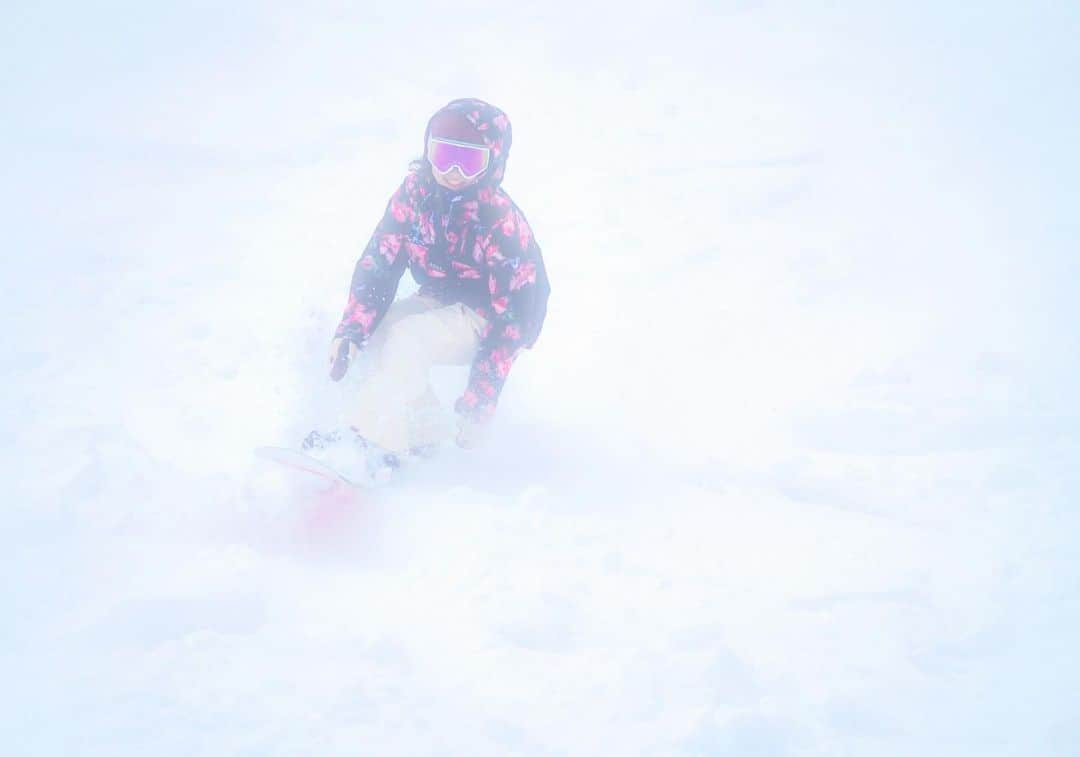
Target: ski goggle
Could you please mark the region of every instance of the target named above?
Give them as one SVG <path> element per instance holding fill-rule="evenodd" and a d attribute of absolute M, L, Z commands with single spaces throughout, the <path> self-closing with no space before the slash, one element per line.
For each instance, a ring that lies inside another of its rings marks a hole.
<path fill-rule="evenodd" d="M 484 172 L 488 166 L 490 157 L 489 147 L 440 138 L 430 137 L 428 145 L 428 159 L 437 171 L 441 173 L 447 173 L 456 165 L 466 179 L 474 179 Z"/>

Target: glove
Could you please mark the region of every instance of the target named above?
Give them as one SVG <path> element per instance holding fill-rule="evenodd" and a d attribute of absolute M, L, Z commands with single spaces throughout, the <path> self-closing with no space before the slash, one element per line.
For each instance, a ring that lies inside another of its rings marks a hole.
<path fill-rule="evenodd" d="M 347 337 L 339 336 L 332 340 L 329 357 L 330 369 L 330 378 L 334 381 L 341 381 L 348 369 L 349 363 L 360 351 L 356 343 Z"/>
<path fill-rule="evenodd" d="M 458 446 L 465 449 L 474 448 L 484 443 L 490 433 L 491 417 L 474 413 L 458 413 L 458 428 L 455 441 Z"/>

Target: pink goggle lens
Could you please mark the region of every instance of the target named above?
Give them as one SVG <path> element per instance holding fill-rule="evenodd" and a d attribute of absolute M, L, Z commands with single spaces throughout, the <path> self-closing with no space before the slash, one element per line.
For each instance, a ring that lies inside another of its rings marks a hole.
<path fill-rule="evenodd" d="M 466 179 L 476 178 L 487 168 L 489 160 L 489 147 L 433 137 L 429 139 L 428 157 L 433 166 L 441 173 L 445 173 L 457 166 Z"/>

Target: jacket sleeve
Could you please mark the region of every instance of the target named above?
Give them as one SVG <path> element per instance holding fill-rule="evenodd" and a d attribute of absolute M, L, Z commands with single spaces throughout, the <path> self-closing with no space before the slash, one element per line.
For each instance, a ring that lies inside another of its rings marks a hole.
<path fill-rule="evenodd" d="M 335 336 L 344 336 L 362 348 L 394 300 L 399 283 L 409 258 L 408 248 L 413 224 L 417 216 L 411 190 L 414 177 L 410 174 L 392 196 L 381 220 L 355 266 L 350 285 L 348 300 L 341 320 L 335 331 Z"/>
<path fill-rule="evenodd" d="M 456 405 L 458 412 L 483 418 L 493 414 L 501 391 L 513 363 L 521 350 L 534 344 L 542 327 L 550 289 L 540 249 L 525 218 L 517 208 L 511 205 L 491 227 L 475 241 L 482 249 L 487 268 L 490 305 L 483 313 L 488 321 L 479 350 L 472 364 L 468 386 Z"/>

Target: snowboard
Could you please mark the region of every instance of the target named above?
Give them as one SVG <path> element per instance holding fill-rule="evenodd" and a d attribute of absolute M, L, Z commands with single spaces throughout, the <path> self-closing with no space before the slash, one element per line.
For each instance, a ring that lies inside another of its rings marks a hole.
<path fill-rule="evenodd" d="M 371 489 L 377 484 L 370 480 L 354 480 L 322 461 L 314 458 L 299 450 L 287 447 L 267 446 L 255 447 L 254 454 L 259 458 L 277 463 L 291 469 L 305 472 L 326 480 L 333 484 L 347 486 L 356 489 Z"/>

